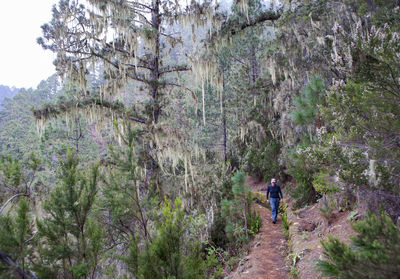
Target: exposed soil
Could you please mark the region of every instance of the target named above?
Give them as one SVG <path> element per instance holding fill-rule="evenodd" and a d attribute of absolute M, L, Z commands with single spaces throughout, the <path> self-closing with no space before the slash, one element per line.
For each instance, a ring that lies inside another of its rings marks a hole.
<path fill-rule="evenodd" d="M 233 279 L 241 278 L 264 279 L 283 279 L 288 278 L 288 269 L 285 264 L 286 254 L 286 240 L 283 235 L 281 224 L 281 216 L 279 215 L 277 223 L 273 224 L 271 221 L 271 217 L 270 210 L 256 203 L 253 208 L 260 213 L 263 223 L 257 236 L 251 241 L 249 254 L 241 260 L 235 271 L 230 274 L 228 278 Z M 257 182 L 254 178 L 248 178 L 247 182 L 254 192 L 265 187 L 265 183 L 261 182 Z"/>
<path fill-rule="evenodd" d="M 323 249 L 321 244 L 321 240 L 327 240 L 330 235 L 334 236 L 342 241 L 349 242 L 349 236 L 353 233 L 350 222 L 347 220 L 351 212 L 340 212 L 336 211 L 332 213 L 330 223 L 322 217 L 319 210 L 320 204 L 315 204 L 296 211 L 287 210 L 288 221 L 290 225 L 289 231 L 290 235 L 290 253 L 288 257 L 295 269 L 297 274 L 297 278 L 304 279 L 314 278 L 312 279 L 322 278 L 320 273 L 316 269 L 316 263 L 318 259 L 322 259 Z"/>

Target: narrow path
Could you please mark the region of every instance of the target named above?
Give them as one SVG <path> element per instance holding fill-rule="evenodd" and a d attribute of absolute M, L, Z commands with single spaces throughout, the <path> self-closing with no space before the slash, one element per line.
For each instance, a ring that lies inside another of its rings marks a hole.
<path fill-rule="evenodd" d="M 271 220 L 270 210 L 263 207 L 261 205 L 255 204 L 253 208 L 260 213 L 263 223 L 260 231 L 250 244 L 251 248 L 248 255 L 242 260 L 236 270 L 230 274 L 229 279 L 235 279 L 239 278 L 244 279 L 287 279 L 288 270 L 285 264 L 286 252 L 286 241 L 283 235 L 281 225 L 281 216 L 279 215 L 277 223 L 273 224 Z M 247 182 L 253 190 L 257 190 L 266 184 L 255 184 L 250 177 Z"/>

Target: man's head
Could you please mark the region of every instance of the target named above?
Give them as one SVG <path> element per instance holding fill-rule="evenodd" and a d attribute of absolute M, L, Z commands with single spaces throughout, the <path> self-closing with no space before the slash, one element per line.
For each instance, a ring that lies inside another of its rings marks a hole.
<path fill-rule="evenodd" d="M 271 180 L 271 184 L 274 186 L 276 183 L 276 179 L 274 178 L 272 179 Z"/>

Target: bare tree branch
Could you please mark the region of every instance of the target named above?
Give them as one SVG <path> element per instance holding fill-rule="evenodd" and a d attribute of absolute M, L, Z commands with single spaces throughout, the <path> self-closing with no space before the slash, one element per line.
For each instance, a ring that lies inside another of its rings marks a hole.
<path fill-rule="evenodd" d="M 146 123 L 146 121 L 142 119 L 137 118 L 133 116 L 130 116 L 129 119 L 133 121 L 135 121 L 141 123 Z"/>
<path fill-rule="evenodd" d="M 22 278 L 23 279 L 38 279 L 34 273 L 32 271 L 28 270 L 29 274 L 28 274 L 18 267 L 18 264 L 16 263 L 11 259 L 2 251 L 0 251 L 0 260 L 6 264 L 12 269 L 16 271 Z"/>
<path fill-rule="evenodd" d="M 153 9 L 153 8 L 145 4 L 139 2 L 133 1 L 127 3 L 133 6 L 133 7 L 138 6 L 142 7 L 143 8 L 149 9 L 151 12 Z"/>
<path fill-rule="evenodd" d="M 191 67 L 187 65 L 179 65 L 175 66 L 168 66 L 160 70 L 160 75 L 162 75 L 166 73 L 175 72 L 186 71 L 190 71 L 191 69 Z"/>
<path fill-rule="evenodd" d="M 36 235 L 37 235 L 38 231 L 35 231 L 37 232 L 33 232 L 35 233 L 28 239 L 23 243 L 26 244 L 32 240 L 33 240 Z"/>
<path fill-rule="evenodd" d="M 198 99 L 195 97 L 195 93 L 189 88 L 180 84 L 177 84 L 172 82 L 168 82 L 164 84 L 167 86 L 170 86 L 183 88 L 185 90 L 189 91 L 192 95 L 195 98 L 193 99 Z"/>
<path fill-rule="evenodd" d="M 29 195 L 25 193 L 19 193 L 12 196 L 12 197 L 8 199 L 6 203 L 0 208 L 0 215 L 4 209 L 8 204 L 9 203 L 14 199 L 20 196 L 25 196 L 29 197 Z"/>
<path fill-rule="evenodd" d="M 108 251 L 114 248 L 114 247 L 122 244 L 127 245 L 129 244 L 129 242 L 123 241 L 121 242 L 117 242 L 115 243 L 109 247 L 105 248 L 105 251 Z"/>
<path fill-rule="evenodd" d="M 263 13 L 259 16 L 256 18 L 249 21 L 245 21 L 244 23 L 239 23 L 237 19 L 233 20 L 227 20 L 222 26 L 218 33 L 223 34 L 234 35 L 245 29 L 266 21 L 274 21 L 278 20 L 281 16 L 281 14 L 280 14 L 270 10 Z M 217 35 L 216 31 L 213 35 L 213 37 Z"/>

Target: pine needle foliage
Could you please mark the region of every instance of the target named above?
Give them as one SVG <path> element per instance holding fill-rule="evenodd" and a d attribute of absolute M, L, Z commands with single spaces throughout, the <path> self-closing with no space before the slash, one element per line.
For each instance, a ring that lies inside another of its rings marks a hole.
<path fill-rule="evenodd" d="M 241 243 L 245 243 L 249 240 L 249 236 L 258 232 L 261 225 L 261 219 L 256 213 L 251 211 L 251 194 L 249 186 L 246 183 L 246 174 L 242 171 L 237 171 L 232 178 L 233 183 L 232 187 L 233 199 L 224 199 L 221 203 L 222 211 L 221 216 L 226 219 L 226 223 L 225 230 L 228 240 L 234 249 L 239 249 Z"/>
<path fill-rule="evenodd" d="M 4 253 L 8 257 L 24 272 L 31 267 L 31 262 L 27 260 L 33 257 L 32 254 L 33 249 L 30 241 L 33 240 L 34 235 L 33 230 L 33 222 L 28 202 L 22 196 L 19 200 L 15 215 L 8 214 L 5 216 L 0 215 L 0 252 Z M 0 278 L 20 278 L 12 267 L 9 266 L 0 261 Z"/>
<path fill-rule="evenodd" d="M 35 268 L 40 278 L 88 278 L 95 275 L 102 246 L 102 241 L 103 235 L 101 227 L 97 224 L 92 215 L 98 189 L 99 175 L 98 164 L 94 165 L 90 172 L 85 172 L 79 169 L 79 160 L 71 150 L 67 150 L 66 159 L 61 162 L 60 177 L 60 185 L 52 192 L 43 206 L 46 217 L 41 220 L 37 220 L 39 232 L 40 242 L 39 253 L 42 260 Z"/>
<path fill-rule="evenodd" d="M 394 224 L 390 217 L 386 215 L 381 211 L 378 216 L 368 212 L 363 220 L 357 222 L 352 226 L 357 235 L 353 236 L 351 241 L 352 245 L 350 246 L 335 238 L 331 237 L 326 241 L 321 242 L 323 246 L 326 259 L 318 261 L 317 268 L 325 275 L 335 278 L 343 279 L 348 278 L 398 278 L 400 271 L 400 258 L 399 254 L 400 248 L 400 228 Z"/>
<path fill-rule="evenodd" d="M 3 155 L 0 159 L 0 167 L 1 181 L 4 186 L 7 186 L 3 188 L 9 188 L 17 190 L 20 188 L 23 174 L 22 173 L 22 167 L 19 161 L 19 160 L 13 158 L 9 156 L 8 157 L 4 156 Z"/>
<path fill-rule="evenodd" d="M 291 155 L 290 166 L 289 164 L 288 172 L 293 178 L 296 183 L 290 192 L 291 197 L 296 201 L 293 205 L 294 208 L 299 208 L 316 202 L 318 195 L 313 186 L 313 174 L 315 171 L 316 166 L 307 160 L 306 154 L 297 152 L 293 152 Z"/>
<path fill-rule="evenodd" d="M 245 157 L 245 161 L 244 166 L 246 171 L 250 172 L 260 178 L 266 180 L 271 177 L 279 176 L 280 172 L 278 159 L 280 154 L 281 144 L 277 141 L 272 139 L 267 142 L 259 145 L 255 144 L 250 147 Z"/>
<path fill-rule="evenodd" d="M 130 125 L 126 125 L 124 129 L 126 130 L 125 135 L 121 135 L 123 145 L 120 147 L 110 146 L 109 150 L 110 156 L 110 160 L 109 164 L 112 165 L 107 174 L 102 191 L 101 203 L 105 205 L 109 209 L 109 213 L 105 216 L 106 222 L 113 226 L 108 227 L 108 233 L 112 238 L 118 242 L 131 238 L 135 239 L 139 243 L 137 238 L 146 239 L 150 239 L 150 233 L 148 227 L 149 219 L 148 215 L 153 207 L 159 202 L 156 200 L 156 193 L 143 188 L 144 183 L 140 181 L 141 178 L 139 165 L 139 159 L 144 160 L 146 155 L 141 148 L 140 144 L 141 142 L 140 133 L 137 129 L 133 129 Z"/>
<path fill-rule="evenodd" d="M 183 278 L 206 278 L 206 265 L 202 257 L 199 244 L 195 241 L 186 238 L 185 235 L 189 220 L 185 215 L 181 199 L 176 199 L 174 203 L 166 199 L 163 204 L 160 217 L 156 222 L 156 230 L 153 238 L 140 252 L 137 243 L 131 240 L 131 245 L 129 251 L 129 256 L 124 259 L 133 275 L 137 278 L 149 279 L 154 278 Z"/>
<path fill-rule="evenodd" d="M 325 88 L 323 80 L 318 76 L 314 75 L 304 88 L 300 95 L 295 100 L 295 109 L 293 110 L 291 115 L 294 122 L 300 125 L 307 125 L 313 123 L 317 119 L 318 115 L 318 105 L 322 102 L 325 92 Z"/>

